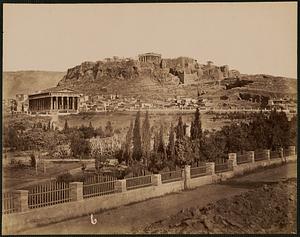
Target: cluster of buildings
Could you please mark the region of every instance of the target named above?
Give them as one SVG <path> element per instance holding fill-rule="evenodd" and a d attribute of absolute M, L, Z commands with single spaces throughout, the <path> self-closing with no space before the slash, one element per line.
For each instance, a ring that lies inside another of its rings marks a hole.
<path fill-rule="evenodd" d="M 198 107 L 205 107 L 205 101 L 198 99 L 188 98 L 184 97 L 170 98 L 163 100 L 152 101 L 151 103 L 143 101 L 140 99 L 132 97 L 125 97 L 121 96 L 117 95 L 85 96 L 80 97 L 79 111 L 84 112 L 122 111 L 150 110 L 165 110 L 170 109 L 168 110 L 185 109 L 194 109 Z"/>
<path fill-rule="evenodd" d="M 282 98 L 278 99 L 269 99 L 268 102 L 267 108 L 272 109 L 283 110 L 287 110 L 293 113 L 295 113 L 297 110 L 297 102 L 298 101 L 287 98 Z"/>

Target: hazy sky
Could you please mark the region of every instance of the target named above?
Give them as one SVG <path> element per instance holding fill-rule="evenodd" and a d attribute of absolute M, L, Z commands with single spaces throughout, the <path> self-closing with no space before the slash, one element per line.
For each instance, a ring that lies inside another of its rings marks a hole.
<path fill-rule="evenodd" d="M 19 4 L 4 4 L 3 32 L 4 36 L 4 57 L 3 64 L 5 71 L 24 70 L 41 70 L 64 71 L 85 61 L 94 61 L 113 56 L 136 57 L 138 53 L 151 52 L 161 53 L 163 57 L 189 56 L 196 58 L 201 64 L 211 59 L 217 65 L 227 64 L 232 68 L 237 69 L 244 73 L 263 73 L 297 78 L 297 3 L 292 3 L 222 3 L 174 4 L 64 4 L 47 5 Z"/>

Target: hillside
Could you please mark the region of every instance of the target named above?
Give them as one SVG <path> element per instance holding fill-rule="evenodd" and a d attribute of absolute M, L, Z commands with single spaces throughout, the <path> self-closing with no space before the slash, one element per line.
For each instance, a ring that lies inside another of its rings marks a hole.
<path fill-rule="evenodd" d="M 165 67 L 157 63 L 142 63 L 131 60 L 132 61 L 106 62 L 85 62 L 75 67 L 68 69 L 67 73 L 58 84 L 59 87 L 65 87 L 77 90 L 87 95 L 112 94 L 117 93 L 124 96 L 132 96 L 141 98 L 145 101 L 162 100 L 169 97 L 180 96 L 196 98 L 198 91 L 201 92 L 202 97 L 212 101 L 214 105 L 224 107 L 233 105 L 242 106 L 254 105 L 252 103 L 260 104 L 262 100 L 266 99 L 287 97 L 296 99 L 297 93 L 297 80 L 288 78 L 260 74 L 254 75 L 239 74 L 238 76 L 231 76 L 227 67 L 227 75 L 221 70 L 223 66 L 214 66 L 200 65 L 194 62 L 191 62 L 168 66 L 168 61 Z M 193 78 L 188 80 L 183 79 L 182 75 L 186 78 Z M 243 99 L 251 97 L 252 102 L 248 99 Z M 215 77 L 221 74 L 219 78 Z M 213 74 L 209 73 L 213 70 Z"/>
<path fill-rule="evenodd" d="M 51 87 L 55 87 L 62 78 L 66 72 L 43 71 L 15 71 L 13 72 L 3 72 L 3 98 L 14 98 L 16 94 L 23 93 L 28 94 L 38 90 L 42 90 Z"/>

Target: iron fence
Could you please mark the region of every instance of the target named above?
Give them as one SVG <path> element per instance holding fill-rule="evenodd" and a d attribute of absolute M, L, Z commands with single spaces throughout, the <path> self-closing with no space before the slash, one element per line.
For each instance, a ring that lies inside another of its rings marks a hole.
<path fill-rule="evenodd" d="M 268 158 L 268 156 L 266 152 L 260 151 L 255 151 L 254 156 L 254 160 L 256 161 L 267 160 Z"/>
<path fill-rule="evenodd" d="M 51 182 L 35 186 L 30 189 L 28 195 L 28 204 L 29 208 L 38 208 L 57 204 L 71 201 L 71 189 L 68 183 L 53 181 L 49 181 Z"/>
<path fill-rule="evenodd" d="M 191 178 L 194 178 L 202 176 L 208 175 L 208 170 L 206 164 L 196 167 L 192 167 L 190 170 L 190 174 Z"/>
<path fill-rule="evenodd" d="M 15 205 L 15 198 L 13 193 L 10 193 L 6 192 L 8 193 L 3 193 L 2 196 L 2 214 L 7 214 L 14 213 L 18 211 L 17 207 Z"/>
<path fill-rule="evenodd" d="M 182 180 L 183 177 L 182 174 L 183 171 L 181 170 L 176 170 L 178 171 L 174 171 L 164 172 L 160 173 L 161 177 L 161 179 L 162 183 L 166 183 L 178 181 Z"/>
<path fill-rule="evenodd" d="M 144 176 L 140 176 L 131 178 L 127 178 L 126 181 L 126 189 L 129 190 L 136 189 L 144 187 L 151 186 L 152 184 L 152 175 L 148 175 Z"/>
<path fill-rule="evenodd" d="M 227 161 L 226 162 L 217 164 L 215 164 L 215 173 L 220 173 L 229 171 L 233 170 L 233 168 L 232 164 Z"/>
<path fill-rule="evenodd" d="M 253 161 L 251 159 L 250 153 L 248 152 L 244 154 L 237 154 L 237 164 L 251 163 L 249 162 Z"/>
<path fill-rule="evenodd" d="M 270 151 L 270 159 L 282 158 L 281 151 Z"/>
<path fill-rule="evenodd" d="M 88 198 L 105 195 L 111 194 L 115 192 L 115 186 L 116 178 L 111 176 L 95 175 L 86 178 L 83 183 L 83 198 Z"/>

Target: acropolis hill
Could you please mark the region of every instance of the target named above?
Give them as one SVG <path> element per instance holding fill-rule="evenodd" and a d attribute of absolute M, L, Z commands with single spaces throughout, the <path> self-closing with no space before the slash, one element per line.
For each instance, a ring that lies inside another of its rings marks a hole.
<path fill-rule="evenodd" d="M 71 82 L 81 81 L 100 82 L 107 80 L 112 80 L 116 79 L 121 80 L 127 80 L 139 78 L 148 78 L 161 84 L 162 86 L 167 85 L 184 85 L 199 84 L 199 82 L 208 80 L 212 81 L 221 80 L 225 78 L 236 78 L 240 76 L 239 72 L 235 70 L 229 70 L 228 65 L 218 66 L 213 65 L 213 62 L 209 61 L 205 64 L 199 64 L 196 59 L 185 57 L 180 57 L 172 59 L 168 59 L 162 58 L 160 54 L 152 53 L 148 53 L 144 54 L 140 54 L 138 60 L 136 60 L 129 58 L 125 58 L 121 59 L 117 57 L 107 58 L 103 61 L 91 62 L 85 62 L 68 70 L 67 74 L 59 84 L 62 85 Z"/>
<path fill-rule="evenodd" d="M 74 89 L 82 93 L 89 95 L 114 94 L 117 93 L 126 96 L 133 96 L 141 98 L 145 100 L 156 100 L 165 99 L 169 97 L 180 96 L 197 97 L 199 91 L 204 98 L 220 101 L 220 97 L 228 97 L 227 102 L 240 100 L 241 94 L 246 92 L 254 96 L 264 96 L 281 98 L 287 95 L 295 98 L 296 92 L 296 80 L 288 80 L 283 77 L 277 77 L 266 75 L 250 75 L 242 74 L 237 70 L 232 69 L 227 65 L 216 66 L 211 60 L 204 64 L 200 64 L 197 60 L 189 57 L 167 58 L 163 58 L 160 54 L 154 53 L 146 53 L 138 55 L 138 59 L 114 57 L 95 62 L 84 62 L 80 65 L 68 69 L 66 74 L 58 84 L 58 87 Z M 229 85 L 235 85 L 237 80 L 242 81 L 241 85 L 233 87 Z"/>

